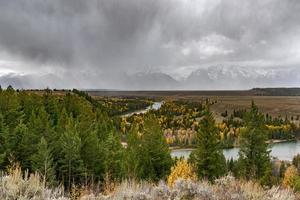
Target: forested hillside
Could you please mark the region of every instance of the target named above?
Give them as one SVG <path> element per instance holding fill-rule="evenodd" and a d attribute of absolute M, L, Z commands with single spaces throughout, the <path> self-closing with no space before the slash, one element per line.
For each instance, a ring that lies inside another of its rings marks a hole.
<path fill-rule="evenodd" d="M 50 90 L 46 90 L 43 95 L 34 94 L 29 92 L 21 91 L 15 91 L 12 87 L 8 87 L 7 90 L 0 92 L 0 132 L 1 144 L 0 152 L 1 158 L 0 162 L 1 170 L 5 170 L 8 166 L 19 163 L 23 170 L 27 169 L 31 172 L 37 171 L 43 175 L 48 183 L 52 184 L 61 181 L 68 187 L 73 183 L 80 183 L 86 181 L 95 181 L 103 179 L 104 174 L 110 169 L 118 170 L 121 166 L 117 164 L 112 167 L 108 160 L 113 159 L 115 163 L 118 163 L 118 150 L 122 149 L 119 137 L 116 131 L 113 121 L 108 117 L 106 111 L 93 104 L 85 98 L 75 94 L 69 93 L 63 96 L 53 95 Z"/>
<path fill-rule="evenodd" d="M 136 155 L 136 149 L 132 153 L 129 145 L 127 154 L 121 143 L 121 138 L 114 120 L 108 116 L 106 108 L 86 94 L 77 90 L 61 95 L 53 94 L 51 90 L 45 90 L 43 94 L 24 91 L 15 91 L 11 86 L 5 90 L 1 90 L 0 95 L 0 139 L 1 144 L 0 153 L 1 157 L 0 164 L 1 170 L 5 170 L 9 167 L 16 165 L 20 165 L 23 170 L 40 173 L 45 180 L 50 185 L 56 185 L 62 183 L 68 190 L 73 185 L 91 185 L 95 183 L 102 183 L 105 181 L 117 181 L 130 176 L 135 172 L 134 177 L 152 180 L 158 180 L 165 177 L 169 172 L 172 162 L 169 150 L 159 126 L 151 116 L 145 119 L 144 128 L 144 138 L 139 140 L 142 144 L 139 145 L 140 151 L 139 155 L 143 160 L 137 160 L 131 157 Z M 161 161 L 153 163 L 151 160 L 153 156 Z M 138 172 L 133 169 L 133 167 L 137 168 Z M 137 145 L 137 143 L 132 143 L 132 145 Z"/>

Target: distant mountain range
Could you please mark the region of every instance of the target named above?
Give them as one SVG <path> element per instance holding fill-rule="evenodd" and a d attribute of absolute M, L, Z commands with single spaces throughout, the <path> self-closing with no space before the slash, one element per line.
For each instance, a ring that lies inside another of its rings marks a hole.
<path fill-rule="evenodd" d="M 147 90 L 148 89 L 158 89 L 165 90 L 172 89 L 180 87 L 180 82 L 177 81 L 169 75 L 162 73 L 157 72 L 154 72 L 150 73 L 138 73 L 128 76 L 128 80 L 125 80 L 124 85 L 126 85 L 130 86 L 129 89 Z"/>
<path fill-rule="evenodd" d="M 300 67 L 269 67 L 265 68 L 257 67 L 247 67 L 223 65 L 215 65 L 207 68 L 200 68 L 194 71 L 188 76 L 181 80 L 177 80 L 166 73 L 156 72 L 141 72 L 132 74 L 120 73 L 98 74 L 86 74 L 76 75 L 71 73 L 59 76 L 54 74 L 38 75 L 29 74 L 29 75 L 8 74 L 0 76 L 0 83 L 4 88 L 8 85 L 12 85 L 17 88 L 44 88 L 48 86 L 51 88 L 76 88 L 107 89 L 136 90 L 227 90 L 246 89 L 262 87 L 300 87 Z"/>
<path fill-rule="evenodd" d="M 241 89 L 257 87 L 300 87 L 300 68 L 294 67 L 286 68 L 272 67 L 266 68 L 252 67 L 226 66 L 218 65 L 216 66 L 212 66 L 206 69 L 199 69 L 191 73 L 185 80 L 183 84 L 185 89 Z"/>
<path fill-rule="evenodd" d="M 21 75 L 12 73 L 0 76 L 0 85 L 3 87 L 8 87 L 6 86 L 11 85 L 15 88 L 25 88 L 25 89 L 29 88 L 40 89 L 48 87 L 48 86 L 52 88 L 60 88 L 62 81 L 58 76 L 52 74 L 42 75 L 41 76 L 37 75 L 30 74 L 28 75 Z M 67 84 L 66 87 L 68 87 Z"/>

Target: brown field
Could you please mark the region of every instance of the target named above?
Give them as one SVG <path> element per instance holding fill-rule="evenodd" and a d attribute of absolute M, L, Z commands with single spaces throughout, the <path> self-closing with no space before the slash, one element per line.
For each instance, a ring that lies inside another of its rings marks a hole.
<path fill-rule="evenodd" d="M 291 120 L 292 115 L 295 123 L 299 123 L 299 120 L 296 121 L 297 115 L 300 115 L 300 96 L 238 96 L 220 96 L 218 97 L 212 97 L 218 100 L 216 104 L 212 106 L 212 110 L 215 112 L 218 117 L 222 117 L 219 114 L 227 109 L 230 114 L 233 110 L 242 109 L 248 109 L 253 99 L 260 111 L 266 114 L 267 113 L 274 117 L 281 117 L 285 118 L 286 116 Z"/>

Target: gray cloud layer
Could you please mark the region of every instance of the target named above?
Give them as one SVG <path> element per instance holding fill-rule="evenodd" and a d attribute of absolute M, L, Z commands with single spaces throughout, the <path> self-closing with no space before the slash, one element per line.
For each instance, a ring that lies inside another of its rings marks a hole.
<path fill-rule="evenodd" d="M 261 67 L 277 66 L 289 68 L 300 63 L 300 2 L 295 0 L 162 0 L 36 0 L 0 0 L 0 74 L 6 71 L 10 68 L 17 73 L 29 74 L 34 73 L 41 74 L 50 72 L 58 76 L 66 75 L 65 82 L 74 83 L 81 81 L 80 87 L 96 87 L 91 82 L 84 79 L 94 80 L 99 88 L 107 87 L 107 81 L 98 81 L 97 76 L 101 77 L 110 76 L 117 83 L 110 88 L 118 87 L 119 75 L 125 72 L 129 75 L 136 72 L 155 71 L 163 72 L 176 77 L 186 76 L 194 70 L 218 63 Z M 65 74 L 73 74 L 71 79 Z"/>

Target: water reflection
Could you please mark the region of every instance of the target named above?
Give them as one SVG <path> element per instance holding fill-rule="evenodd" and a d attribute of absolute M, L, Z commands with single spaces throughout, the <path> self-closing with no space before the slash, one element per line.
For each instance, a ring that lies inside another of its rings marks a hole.
<path fill-rule="evenodd" d="M 271 156 L 277 158 L 281 160 L 286 160 L 291 161 L 296 154 L 300 153 L 300 142 L 298 141 L 292 141 L 294 142 L 290 142 L 278 143 L 270 145 L 271 152 Z M 175 149 L 177 150 L 172 150 L 171 155 L 174 157 L 182 157 L 188 158 L 192 150 L 193 149 Z M 224 149 L 223 152 L 224 155 L 227 160 L 232 158 L 237 160 L 238 156 L 239 148 L 232 148 L 230 149 Z"/>

